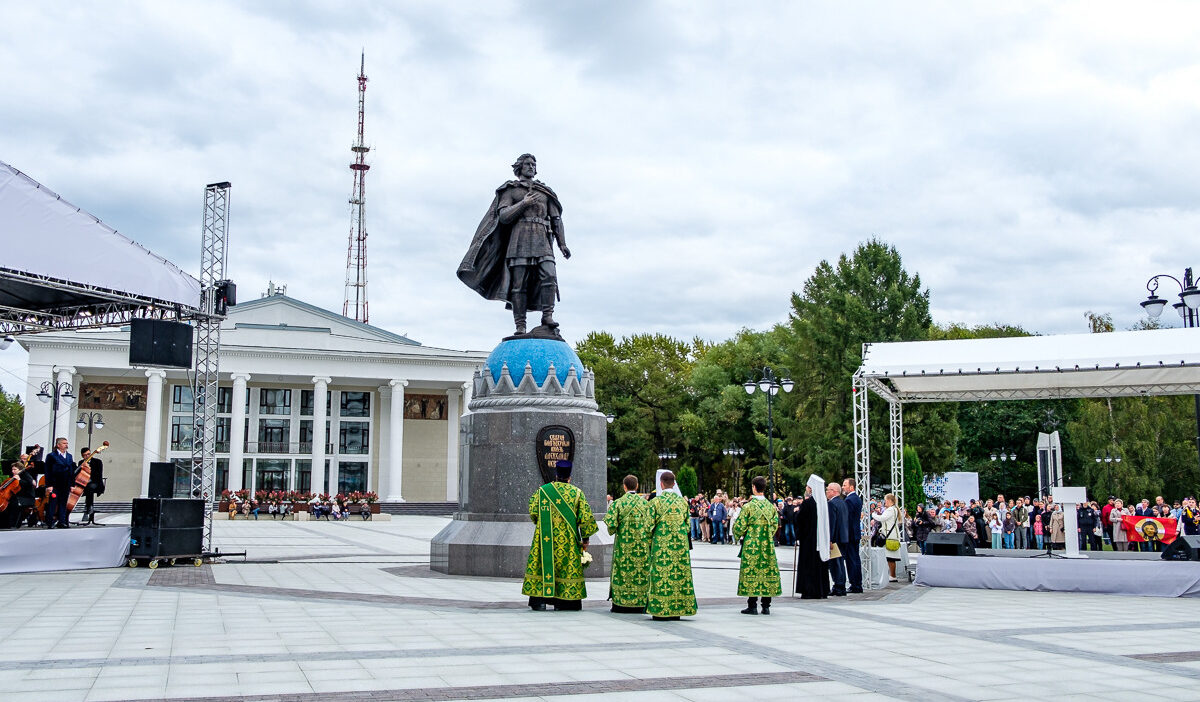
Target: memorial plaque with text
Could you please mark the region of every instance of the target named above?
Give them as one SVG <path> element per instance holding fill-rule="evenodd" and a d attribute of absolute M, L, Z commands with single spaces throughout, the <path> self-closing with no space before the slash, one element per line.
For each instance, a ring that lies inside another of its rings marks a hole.
<path fill-rule="evenodd" d="M 575 443 L 573 433 L 568 427 L 555 425 L 542 428 L 537 435 L 536 441 L 537 463 L 544 482 L 551 482 L 555 480 L 555 469 L 559 461 L 565 461 L 574 464 L 574 455 Z"/>

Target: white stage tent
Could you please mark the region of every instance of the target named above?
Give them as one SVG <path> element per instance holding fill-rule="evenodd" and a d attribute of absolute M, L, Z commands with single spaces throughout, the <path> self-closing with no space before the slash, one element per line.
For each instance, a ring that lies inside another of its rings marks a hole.
<path fill-rule="evenodd" d="M 0 261 L 0 332 L 16 333 L 122 324 L 135 317 L 186 319 L 198 314 L 200 303 L 200 282 L 173 264 L 137 244 L 6 163 L 0 162 L 0 241 L 4 241 Z"/>
<path fill-rule="evenodd" d="M 1200 328 L 1186 328 L 1107 333 L 863 344 L 863 361 L 852 380 L 854 429 L 855 475 L 862 494 L 870 495 L 870 458 L 868 396 L 872 392 L 889 403 L 891 483 L 899 504 L 903 506 L 903 404 L 913 402 L 947 402 L 1200 394 Z"/>

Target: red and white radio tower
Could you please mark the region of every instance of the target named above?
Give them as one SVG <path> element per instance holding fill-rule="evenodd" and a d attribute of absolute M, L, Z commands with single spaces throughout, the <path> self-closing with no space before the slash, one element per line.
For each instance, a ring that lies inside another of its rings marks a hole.
<path fill-rule="evenodd" d="M 367 285 L 366 268 L 367 264 L 366 247 L 367 234 L 364 216 L 366 174 L 370 167 L 364 160 L 370 149 L 364 142 L 365 92 L 368 79 L 365 73 L 365 50 L 362 56 L 358 80 L 358 117 L 357 140 L 351 149 L 355 156 L 355 162 L 349 165 L 353 175 L 353 188 L 349 202 L 351 206 L 351 226 L 349 235 L 343 315 L 364 323 L 368 323 Z"/>

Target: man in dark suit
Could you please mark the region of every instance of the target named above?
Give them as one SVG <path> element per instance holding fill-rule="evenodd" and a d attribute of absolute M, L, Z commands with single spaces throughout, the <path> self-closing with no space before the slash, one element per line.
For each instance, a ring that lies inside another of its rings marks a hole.
<path fill-rule="evenodd" d="M 859 550 L 862 536 L 861 525 L 862 499 L 856 491 L 856 481 L 852 478 L 848 478 L 843 481 L 843 500 L 846 508 L 849 533 L 848 547 L 842 551 L 849 582 L 849 593 L 862 593 L 862 564 Z"/>
<path fill-rule="evenodd" d="M 86 522 L 95 523 L 94 508 L 95 496 L 103 494 L 105 490 L 103 472 L 103 462 L 100 458 L 93 456 L 88 462 L 90 473 L 89 481 L 84 488 L 84 515 L 80 523 Z M 85 457 L 89 455 L 90 447 L 84 447 L 81 452 Z M 80 469 L 84 461 L 80 460 Z"/>
<path fill-rule="evenodd" d="M 48 503 L 45 520 L 48 528 L 67 528 L 67 500 L 75 474 L 75 461 L 69 452 L 67 439 L 59 437 L 55 443 L 55 449 L 45 459 L 48 489 L 53 493 Z"/>
<path fill-rule="evenodd" d="M 828 504 L 830 541 L 838 546 L 843 555 L 828 561 L 828 567 L 834 583 L 829 595 L 838 596 L 846 596 L 846 569 L 844 555 L 849 548 L 849 529 L 846 504 L 841 495 L 842 489 L 838 483 L 830 482 L 826 487 L 826 495 Z"/>

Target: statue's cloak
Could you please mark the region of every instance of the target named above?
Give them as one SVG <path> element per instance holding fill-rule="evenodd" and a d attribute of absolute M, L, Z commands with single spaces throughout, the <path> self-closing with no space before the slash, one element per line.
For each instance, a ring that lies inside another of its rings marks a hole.
<path fill-rule="evenodd" d="M 518 180 L 511 180 L 496 189 L 494 198 L 478 227 L 471 243 L 457 271 L 457 275 L 462 282 L 486 299 L 505 301 L 507 307 L 510 279 L 509 270 L 505 260 L 512 224 L 501 224 L 499 216 L 499 201 L 503 192 L 512 187 L 528 190 L 528 185 Z M 561 214 L 561 204 L 553 190 L 536 179 L 533 184 L 536 191 L 547 197 L 549 206 Z M 541 307 L 535 296 L 531 296 L 527 308 L 537 312 Z"/>

